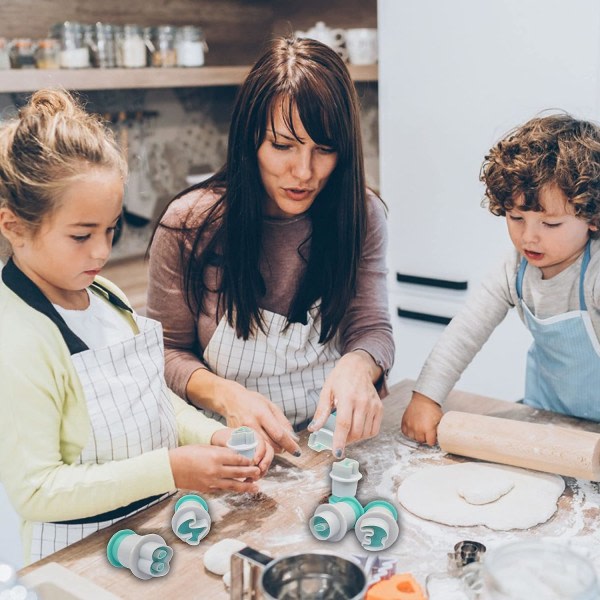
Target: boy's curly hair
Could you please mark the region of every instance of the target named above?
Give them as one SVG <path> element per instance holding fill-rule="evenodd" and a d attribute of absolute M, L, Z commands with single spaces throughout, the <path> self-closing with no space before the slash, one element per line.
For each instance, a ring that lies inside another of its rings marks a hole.
<path fill-rule="evenodd" d="M 564 113 L 535 118 L 510 132 L 490 150 L 482 165 L 480 179 L 486 185 L 484 203 L 493 214 L 502 216 L 515 207 L 516 198 L 522 194 L 524 199 L 517 207 L 522 210 L 543 211 L 539 198 L 539 192 L 544 186 L 555 184 L 563 192 L 575 211 L 575 215 L 592 225 L 600 227 L 600 127 L 594 123 L 576 119 Z"/>

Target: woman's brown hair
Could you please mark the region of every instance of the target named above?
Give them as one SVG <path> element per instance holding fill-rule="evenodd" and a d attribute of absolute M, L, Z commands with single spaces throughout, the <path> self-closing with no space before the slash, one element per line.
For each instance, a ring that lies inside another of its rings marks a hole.
<path fill-rule="evenodd" d="M 312 224 L 310 251 L 305 274 L 290 308 L 287 322 L 305 322 L 308 310 L 316 302 L 319 306 L 321 321 L 320 341 L 325 342 L 333 338 L 353 296 L 366 229 L 366 192 L 357 94 L 345 64 L 331 48 L 313 39 L 280 38 L 271 42 L 251 70 L 238 92 L 230 128 L 226 163 L 214 177 L 179 194 L 176 198 L 198 188 L 216 190 L 220 197 L 199 227 L 189 224 L 193 237 L 190 253 L 182 243 L 183 278 L 190 309 L 202 311 L 204 294 L 207 288 L 203 274 L 209 265 L 219 265 L 222 275 L 218 291 L 230 324 L 244 340 L 263 325 L 258 302 L 265 292 L 265 285 L 259 270 L 265 194 L 259 171 L 257 152 L 273 122 L 274 104 L 280 102 L 284 120 L 294 136 L 292 112 L 295 108 L 307 133 L 315 143 L 332 148 L 337 154 L 337 164 L 327 183 L 308 211 Z M 205 241 L 208 234 L 212 236 L 204 250 L 199 252 L 200 240 Z"/>

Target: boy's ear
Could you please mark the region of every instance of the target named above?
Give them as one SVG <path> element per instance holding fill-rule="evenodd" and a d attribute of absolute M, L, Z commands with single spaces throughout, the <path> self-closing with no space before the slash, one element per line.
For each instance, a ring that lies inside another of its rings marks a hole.
<path fill-rule="evenodd" d="M 0 234 L 7 239 L 13 248 L 22 245 L 27 229 L 21 218 L 18 217 L 12 210 L 7 207 L 0 207 Z"/>
<path fill-rule="evenodd" d="M 593 232 L 597 232 L 599 230 L 598 226 L 593 225 L 589 225 L 589 230 Z"/>

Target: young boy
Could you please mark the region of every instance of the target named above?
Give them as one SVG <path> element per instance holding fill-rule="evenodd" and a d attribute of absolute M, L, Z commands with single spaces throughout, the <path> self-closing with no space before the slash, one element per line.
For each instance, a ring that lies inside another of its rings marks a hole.
<path fill-rule="evenodd" d="M 493 214 L 506 217 L 508 232 L 515 249 L 499 268 L 488 276 L 481 288 L 447 327 L 424 364 L 402 422 L 402 433 L 418 441 L 433 445 L 442 411 L 440 406 L 465 369 L 510 309 L 516 307 L 534 339 L 527 358 L 525 404 L 535 407 L 593 420 L 600 420 L 600 242 L 597 238 L 600 224 L 600 128 L 594 124 L 560 114 L 533 119 L 511 132 L 493 147 L 483 163 L 481 175 L 488 207 Z"/>

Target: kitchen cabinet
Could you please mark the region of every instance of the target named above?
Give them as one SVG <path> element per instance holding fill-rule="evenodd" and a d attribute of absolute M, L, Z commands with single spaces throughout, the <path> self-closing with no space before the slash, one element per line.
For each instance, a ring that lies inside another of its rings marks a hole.
<path fill-rule="evenodd" d="M 599 119 L 600 61 L 600 5 L 593 0 L 576 0 L 566 3 L 561 0 L 500 0 L 492 3 L 475 0 L 405 0 L 378 0 L 380 57 L 379 72 L 380 190 L 389 207 L 389 232 L 390 306 L 393 316 L 397 349 L 396 362 L 390 378 L 393 382 L 405 377 L 415 377 L 444 326 L 396 317 L 397 308 L 452 317 L 461 308 L 469 292 L 476 288 L 487 271 L 512 248 L 503 221 L 480 206 L 484 190 L 478 179 L 480 166 L 488 149 L 510 129 L 546 109 L 561 108 L 581 118 Z M 489 342 L 464 374 L 459 386 L 467 390 L 513 400 L 522 397 L 526 351 L 531 337 L 514 313 L 493 334 Z M 396 282 L 396 273 L 469 283 L 466 292 Z"/>

